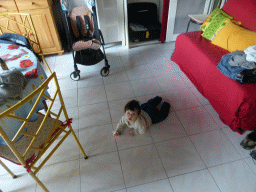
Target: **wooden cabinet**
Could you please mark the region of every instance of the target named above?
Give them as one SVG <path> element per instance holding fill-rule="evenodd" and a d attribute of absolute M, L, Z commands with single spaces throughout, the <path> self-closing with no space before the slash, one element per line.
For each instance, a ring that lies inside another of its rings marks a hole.
<path fill-rule="evenodd" d="M 63 51 L 61 47 L 61 43 L 58 35 L 56 26 L 54 24 L 53 18 L 50 10 L 48 9 L 38 9 L 36 10 L 31 10 L 21 11 L 19 12 L 27 13 L 31 14 L 32 20 L 34 24 L 35 29 L 37 33 L 38 38 L 44 54 L 49 54 L 56 53 L 60 54 L 64 52 Z"/>
<path fill-rule="evenodd" d="M 52 1 L 48 0 L 15 0 L 16 4 L 17 4 L 18 8 L 20 11 L 29 10 L 34 9 L 32 10 L 47 8 L 51 7 L 52 3 Z"/>
<path fill-rule="evenodd" d="M 40 44 L 45 55 L 50 54 L 63 54 L 64 50 L 63 50 L 57 28 L 54 19 L 52 7 L 53 2 L 50 0 L 0 0 L 0 12 L 14 12 L 27 13 L 31 14 L 35 29 L 37 33 Z M 34 51 L 39 52 L 39 49 Z"/>
<path fill-rule="evenodd" d="M 0 12 L 13 12 L 17 11 L 17 8 L 14 0 L 0 0 Z"/>

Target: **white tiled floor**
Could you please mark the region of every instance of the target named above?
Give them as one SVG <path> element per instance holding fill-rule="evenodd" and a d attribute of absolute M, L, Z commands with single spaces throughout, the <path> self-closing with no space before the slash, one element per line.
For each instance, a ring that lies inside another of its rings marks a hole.
<path fill-rule="evenodd" d="M 235 133 L 221 122 L 216 112 L 209 103 L 190 82 L 175 63 L 169 60 L 174 48 L 174 43 L 166 43 L 143 46 L 126 50 L 121 47 L 114 47 L 105 49 L 111 66 L 109 77 L 100 77 L 100 70 L 104 66 L 104 62 L 89 67 L 80 65 L 77 66 L 81 71 L 81 78 L 78 82 L 70 80 L 69 75 L 73 70 L 73 63 L 71 54 L 47 57 L 48 62 L 57 75 L 69 116 L 73 118 L 73 127 L 83 147 L 89 158 L 85 161 L 71 135 L 62 145 L 37 175 L 51 192 L 95 192 L 102 191 L 133 192 L 256 192 L 256 166 L 251 159 L 248 151 L 243 149 L 238 143 L 246 136 Z M 123 108 L 126 102 L 132 99 L 137 99 L 142 103 L 158 94 L 172 105 L 169 116 L 165 121 L 151 127 L 148 133 L 130 138 L 127 131 L 119 137 L 114 137 L 112 132 L 123 113 Z M 6 164 L 20 177 L 14 180 L 0 167 L 0 189 L 5 192 L 13 191 L 36 192 L 42 191 L 35 181 L 18 166 L 11 163 Z"/>

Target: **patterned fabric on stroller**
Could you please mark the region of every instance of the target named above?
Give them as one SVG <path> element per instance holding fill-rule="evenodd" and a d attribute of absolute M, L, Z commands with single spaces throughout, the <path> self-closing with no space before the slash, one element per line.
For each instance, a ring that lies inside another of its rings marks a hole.
<path fill-rule="evenodd" d="M 105 45 L 103 36 L 97 24 L 96 11 L 95 7 L 93 5 L 93 14 L 90 9 L 86 7 L 79 7 L 73 8 L 69 14 L 67 10 L 62 3 L 62 10 L 64 11 L 66 26 L 66 31 L 69 47 L 71 49 L 74 61 L 74 67 L 75 71 L 70 74 L 71 79 L 76 81 L 80 79 L 80 70 L 78 70 L 77 64 L 85 65 L 90 66 L 88 65 L 93 65 L 98 63 L 104 59 L 105 61 L 105 66 L 101 69 L 100 73 L 102 76 L 106 76 L 109 74 L 109 70 L 110 66 L 106 57 L 104 46 Z"/>

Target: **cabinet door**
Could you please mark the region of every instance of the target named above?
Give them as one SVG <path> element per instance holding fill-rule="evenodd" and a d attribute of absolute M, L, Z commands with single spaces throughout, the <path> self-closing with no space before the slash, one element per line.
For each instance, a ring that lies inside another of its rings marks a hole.
<path fill-rule="evenodd" d="M 99 28 L 100 28 L 103 34 L 105 42 L 109 43 L 115 42 L 122 41 L 124 45 L 125 38 L 124 29 L 124 13 L 123 0 L 97 0 L 97 8 Z"/>
<path fill-rule="evenodd" d="M 36 9 L 42 9 L 46 8 L 51 7 L 52 3 L 52 1 L 44 0 L 15 0 L 18 7 L 19 11 L 27 10 Z"/>
<path fill-rule="evenodd" d="M 19 25 L 17 23 L 10 21 L 2 16 L 0 16 L 0 29 L 1 27 L 0 32 L 0 36 L 3 33 L 16 33 L 21 34 L 21 31 Z M 21 20 L 20 16 L 16 15 L 12 15 L 14 16 L 9 16 L 7 17 L 15 21 L 20 22 L 21 22 Z M 17 12 L 18 11 L 14 12 L 17 13 Z"/>
<path fill-rule="evenodd" d="M 53 16 L 50 9 L 46 9 L 42 9 L 32 10 L 22 11 L 22 12 L 31 14 L 32 20 L 34 24 L 35 29 L 37 33 L 40 44 L 44 54 L 51 54 L 55 53 L 62 54 L 63 52 L 57 29 L 53 20 Z M 39 52 L 38 48 L 34 51 Z"/>
<path fill-rule="evenodd" d="M 14 0 L 0 0 L 0 12 L 16 12 L 17 10 L 17 8 Z"/>

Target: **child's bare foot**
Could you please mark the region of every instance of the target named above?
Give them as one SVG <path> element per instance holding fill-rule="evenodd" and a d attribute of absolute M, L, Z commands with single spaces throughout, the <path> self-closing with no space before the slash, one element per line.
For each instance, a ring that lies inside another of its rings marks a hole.
<path fill-rule="evenodd" d="M 114 136 L 117 136 L 122 135 L 118 132 L 114 133 Z"/>
<path fill-rule="evenodd" d="M 134 130 L 132 128 L 129 132 L 130 136 L 134 136 Z"/>

